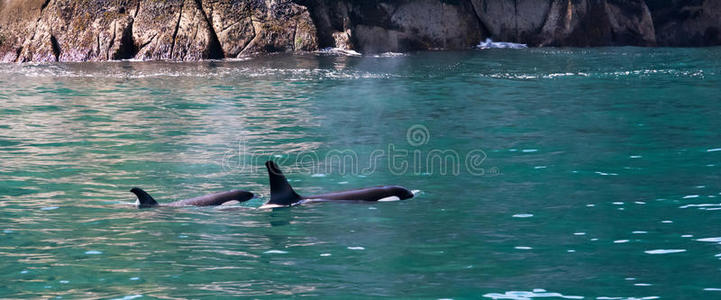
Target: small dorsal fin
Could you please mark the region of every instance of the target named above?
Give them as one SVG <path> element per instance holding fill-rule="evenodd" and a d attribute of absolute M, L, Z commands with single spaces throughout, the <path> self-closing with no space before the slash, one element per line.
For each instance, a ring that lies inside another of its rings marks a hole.
<path fill-rule="evenodd" d="M 287 206 L 295 203 L 301 200 L 303 198 L 295 192 L 288 182 L 286 178 L 276 164 L 272 161 L 267 161 L 266 165 L 268 172 L 270 184 L 270 191 L 271 200 L 266 204 L 271 204 Z"/>
<path fill-rule="evenodd" d="M 139 208 L 147 208 L 157 206 L 159 205 L 157 201 L 153 199 L 153 197 L 143 190 L 137 187 L 133 187 L 130 191 L 136 195 L 139 202 L 138 207 Z"/>

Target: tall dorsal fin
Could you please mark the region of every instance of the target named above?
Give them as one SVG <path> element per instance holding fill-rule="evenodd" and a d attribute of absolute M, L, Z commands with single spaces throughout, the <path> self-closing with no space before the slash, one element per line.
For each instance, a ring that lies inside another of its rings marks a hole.
<path fill-rule="evenodd" d="M 288 182 L 286 178 L 276 164 L 272 161 L 267 161 L 266 165 L 269 177 L 271 194 L 271 200 L 266 204 L 271 204 L 289 206 L 299 201 L 303 198 L 295 192 Z"/>
<path fill-rule="evenodd" d="M 157 201 L 152 198 L 148 193 L 141 189 L 137 187 L 133 187 L 130 191 L 136 195 L 139 202 L 138 207 L 139 208 L 147 208 L 157 206 L 159 205 Z"/>

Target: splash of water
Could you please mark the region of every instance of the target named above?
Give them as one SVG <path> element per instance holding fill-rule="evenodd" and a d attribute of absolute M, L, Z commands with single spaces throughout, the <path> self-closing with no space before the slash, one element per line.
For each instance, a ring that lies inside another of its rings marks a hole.
<path fill-rule="evenodd" d="M 481 49 L 522 49 L 528 48 L 527 44 L 516 43 L 508 42 L 495 42 L 491 39 L 487 37 L 485 41 L 481 41 L 476 47 L 476 48 Z"/>

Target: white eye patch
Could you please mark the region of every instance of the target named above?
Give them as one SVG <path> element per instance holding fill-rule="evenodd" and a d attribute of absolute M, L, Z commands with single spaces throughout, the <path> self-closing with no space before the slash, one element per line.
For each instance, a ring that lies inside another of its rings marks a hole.
<path fill-rule="evenodd" d="M 379 199 L 378 202 L 385 202 L 398 201 L 401 199 L 397 196 L 389 196 L 391 197 L 387 197 Z"/>

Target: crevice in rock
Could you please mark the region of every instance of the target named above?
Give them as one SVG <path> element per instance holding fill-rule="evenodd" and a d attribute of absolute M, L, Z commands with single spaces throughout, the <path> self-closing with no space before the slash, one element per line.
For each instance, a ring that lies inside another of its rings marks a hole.
<path fill-rule="evenodd" d="M 19 61 L 21 58 L 20 56 L 22 52 L 23 48 L 21 45 L 16 51 L 16 56 L 15 61 Z"/>
<path fill-rule="evenodd" d="M 240 23 L 240 20 L 235 20 L 237 21 L 234 21 L 228 24 L 222 28 L 221 27 L 221 32 L 223 32 L 227 30 L 233 26 Z"/>
<path fill-rule="evenodd" d="M 514 21 L 514 33 L 513 31 L 514 38 L 514 42 L 521 42 L 519 34 L 518 23 L 519 14 L 518 13 L 518 0 L 514 0 L 514 17 L 513 15 Z"/>
<path fill-rule="evenodd" d="M 136 56 L 140 51 L 141 50 L 148 45 L 157 37 L 157 33 L 152 36 L 151 37 L 148 41 L 142 44 L 137 46 L 137 51 Z M 132 36 L 131 37 L 132 39 Z"/>
<path fill-rule="evenodd" d="M 292 41 L 291 46 L 292 51 L 295 52 L 296 48 L 295 50 L 297 38 L 298 25 L 298 21 L 296 21 L 295 24 L 293 31 L 293 37 Z"/>
<path fill-rule="evenodd" d="M 137 5 L 133 16 L 133 19 L 137 18 L 138 12 L 139 14 L 140 6 L 141 1 L 139 0 L 137 1 Z"/>
<path fill-rule="evenodd" d="M 252 37 L 243 45 L 242 49 L 239 53 L 239 54 L 244 53 L 246 49 L 250 47 L 250 46 L 254 41 L 256 39 L 257 35 L 254 22 L 251 17 L 250 19 L 251 21 Z"/>
<path fill-rule="evenodd" d="M 55 61 L 59 61 L 59 57 L 61 52 L 61 49 L 59 44 L 57 40 L 54 35 L 50 35 L 50 40 L 53 53 L 53 54 L 55 57 Z"/>
<path fill-rule="evenodd" d="M 170 48 L 169 56 L 172 60 L 174 49 L 174 47 L 176 42 L 176 38 L 178 33 L 184 7 L 185 2 L 183 2 L 180 7 L 178 18 L 176 23 L 172 37 L 171 50 Z"/>
<path fill-rule="evenodd" d="M 473 11 L 473 15 L 477 21 L 480 29 L 481 31 L 481 36 L 479 42 L 488 37 L 492 34 L 491 33 L 487 26 L 484 23 L 478 14 L 479 9 L 478 9 L 474 3 L 474 2 L 469 0 L 468 2 L 470 6 Z"/>
<path fill-rule="evenodd" d="M 293 2 L 299 5 L 306 7 L 310 15 L 312 22 L 316 29 L 316 38 L 318 42 L 318 47 L 320 48 L 335 47 L 335 40 L 331 34 L 335 31 L 345 31 L 346 28 L 336 28 L 333 25 L 329 14 L 332 14 L 331 9 L 324 1 L 316 0 L 294 0 Z"/>
<path fill-rule="evenodd" d="M 41 8 L 41 12 L 48 6 L 51 0 L 47 0 L 42 4 Z"/>
<path fill-rule="evenodd" d="M 243 46 L 241 52 L 240 50 L 239 54 L 245 54 L 245 51 L 249 48 L 254 44 L 257 37 L 258 37 L 257 33 L 255 29 L 256 28 L 255 23 L 255 22 L 251 16 L 250 20 L 251 22 L 251 26 L 253 31 L 253 35 L 251 39 Z"/>
<path fill-rule="evenodd" d="M 110 60 L 110 53 L 109 53 L 114 45 L 116 37 L 117 27 L 117 21 L 114 21 L 113 24 L 112 36 L 110 40 L 109 44 L 106 50 L 106 59 Z M 98 42 L 99 44 L 99 40 L 98 38 Z"/>
<path fill-rule="evenodd" d="M 116 52 L 112 55 L 112 59 L 115 60 L 130 59 L 136 56 L 139 51 L 139 49 L 134 40 L 132 32 L 134 20 L 131 19 L 126 27 L 124 28 L 120 39 L 120 43 Z"/>
<path fill-rule="evenodd" d="M 198 9 L 202 14 L 207 25 L 208 29 L 209 39 L 208 44 L 205 49 L 203 54 L 204 58 L 209 59 L 221 59 L 225 57 L 223 49 L 221 44 L 214 29 L 212 21 L 206 13 L 202 6 L 202 0 L 195 0 L 196 5 Z"/>

